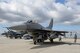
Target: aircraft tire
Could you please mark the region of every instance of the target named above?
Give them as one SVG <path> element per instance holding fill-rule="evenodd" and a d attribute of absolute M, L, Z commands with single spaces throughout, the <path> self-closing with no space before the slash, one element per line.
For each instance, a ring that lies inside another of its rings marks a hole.
<path fill-rule="evenodd" d="M 16 40 L 18 37 L 15 37 Z"/>
<path fill-rule="evenodd" d="M 53 39 L 50 39 L 50 42 L 53 43 Z"/>
<path fill-rule="evenodd" d="M 36 41 L 34 41 L 34 45 L 36 45 Z"/>

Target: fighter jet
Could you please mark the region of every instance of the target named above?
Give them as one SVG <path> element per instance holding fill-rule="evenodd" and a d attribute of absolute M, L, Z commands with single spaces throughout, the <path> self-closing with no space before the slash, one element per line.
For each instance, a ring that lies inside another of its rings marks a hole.
<path fill-rule="evenodd" d="M 4 36 L 11 39 L 16 38 L 14 39 L 20 38 L 21 39 L 22 38 L 24 34 L 23 34 L 19 32 L 14 31 L 7 28 L 8 31 L 7 32 L 3 31 L 5 32 L 0 35 L 6 35 Z"/>
<path fill-rule="evenodd" d="M 33 42 L 34 44 L 39 43 L 43 43 L 45 39 L 46 40 L 49 39 L 51 43 L 52 41 L 53 43 L 53 39 L 58 38 L 60 36 L 65 36 L 65 33 L 69 33 L 66 31 L 60 31 L 52 30 L 53 24 L 53 20 L 52 18 L 48 27 L 45 27 L 38 23 L 34 22 L 31 20 L 26 22 L 26 23 L 19 25 L 8 27 L 9 29 L 16 30 L 23 30 L 28 32 L 29 35 L 30 33 L 33 37 Z"/>

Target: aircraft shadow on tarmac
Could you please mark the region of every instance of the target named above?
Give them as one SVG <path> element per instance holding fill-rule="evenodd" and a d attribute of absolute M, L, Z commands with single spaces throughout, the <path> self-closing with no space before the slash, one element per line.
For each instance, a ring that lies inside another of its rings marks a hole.
<path fill-rule="evenodd" d="M 48 42 L 44 42 L 44 44 L 39 44 L 38 46 L 34 46 L 31 48 L 29 49 L 33 49 L 44 48 L 51 47 L 61 45 L 67 44 L 68 45 L 80 45 L 80 43 L 75 43 L 63 42 L 54 42 L 52 43 Z"/>

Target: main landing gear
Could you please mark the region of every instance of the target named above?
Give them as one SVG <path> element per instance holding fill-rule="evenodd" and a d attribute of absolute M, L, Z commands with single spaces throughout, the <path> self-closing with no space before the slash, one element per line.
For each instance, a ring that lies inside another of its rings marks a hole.
<path fill-rule="evenodd" d="M 34 41 L 34 45 L 38 44 L 36 43 L 43 44 L 44 41 L 42 39 L 38 39 Z"/>

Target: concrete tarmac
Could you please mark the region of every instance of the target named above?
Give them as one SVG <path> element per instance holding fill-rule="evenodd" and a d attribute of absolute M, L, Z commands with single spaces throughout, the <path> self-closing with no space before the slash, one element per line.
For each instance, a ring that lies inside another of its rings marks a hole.
<path fill-rule="evenodd" d="M 80 39 L 77 40 L 77 43 L 74 43 L 74 39 L 71 39 L 63 38 L 62 42 L 59 42 L 58 39 L 53 40 L 56 41 L 54 43 L 50 43 L 48 40 L 46 41 L 45 42 L 43 45 L 37 44 L 39 45 L 34 45 L 32 40 L 16 39 L 11 39 L 4 37 L 0 37 L 0 53 L 80 53 Z"/>

